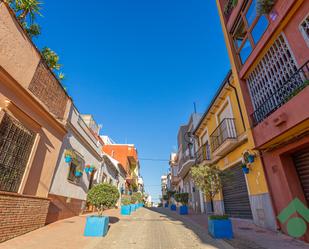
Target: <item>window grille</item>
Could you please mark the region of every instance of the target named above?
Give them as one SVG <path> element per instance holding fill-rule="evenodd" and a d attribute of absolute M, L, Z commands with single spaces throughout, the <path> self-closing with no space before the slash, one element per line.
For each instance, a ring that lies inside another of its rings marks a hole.
<path fill-rule="evenodd" d="M 19 187 L 21 183 L 27 164 L 34 142 L 35 137 L 35 133 L 31 131 L 26 128 L 19 122 L 5 113 L 2 120 L 0 124 L 0 190 L 10 192 L 18 192 Z"/>
<path fill-rule="evenodd" d="M 309 15 L 308 15 L 305 20 L 301 23 L 300 28 L 300 30 L 306 42 L 308 47 L 309 47 Z"/>
<path fill-rule="evenodd" d="M 253 71 L 247 78 L 247 82 L 250 94 L 254 109 L 256 111 L 262 108 L 263 113 L 259 113 L 259 117 L 255 117 L 257 123 L 258 122 L 275 109 L 282 103 L 289 91 L 293 90 L 291 86 L 287 88 L 283 88 L 286 83 L 297 70 L 296 63 L 289 48 L 287 43 L 282 35 L 280 35 Z M 266 102 L 268 106 L 265 106 Z"/>

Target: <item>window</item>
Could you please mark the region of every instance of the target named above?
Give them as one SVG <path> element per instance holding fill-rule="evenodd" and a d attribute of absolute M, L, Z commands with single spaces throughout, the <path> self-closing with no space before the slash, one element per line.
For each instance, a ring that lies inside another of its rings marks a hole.
<path fill-rule="evenodd" d="M 80 180 L 81 176 L 76 176 L 77 171 L 82 171 L 84 167 L 84 162 L 80 155 L 76 152 L 75 154 L 76 158 L 73 159 L 70 164 L 69 171 L 67 179 L 71 182 L 76 184 L 79 183 L 79 178 Z"/>
<path fill-rule="evenodd" d="M 232 36 L 235 48 L 237 53 L 240 58 L 242 64 L 244 64 L 255 47 L 258 42 L 259 42 L 268 26 L 269 22 L 268 18 L 264 15 L 258 17 L 256 10 L 256 0 L 249 0 L 245 8 L 240 12 L 240 16 L 237 22 L 233 31 L 232 32 Z"/>
<path fill-rule="evenodd" d="M 34 143 L 35 137 L 35 133 L 29 130 L 20 123 L 15 119 L 7 114 L 2 112 L 3 117 L 0 126 L 0 190 L 10 192 L 18 192 L 19 187 L 21 183 L 29 158 Z M 1 115 L 0 118 L 1 121 Z"/>
<path fill-rule="evenodd" d="M 246 80 L 247 82 L 252 102 L 255 111 L 253 115 L 254 123 L 259 123 L 269 115 L 284 102 L 291 93 L 302 84 L 303 80 L 294 73 L 297 71 L 297 66 L 291 51 L 290 50 L 288 44 L 283 35 L 279 35 L 279 36 L 258 64 L 250 74 Z"/>
<path fill-rule="evenodd" d="M 309 47 L 309 15 L 308 15 L 305 20 L 301 23 L 300 28 L 300 30 L 306 42 L 308 47 Z"/>
<path fill-rule="evenodd" d="M 76 182 L 77 179 L 75 175 L 76 169 L 77 168 L 76 163 L 75 165 L 72 161 L 70 164 L 70 165 L 68 177 L 68 181 L 69 180 L 73 182 Z"/>

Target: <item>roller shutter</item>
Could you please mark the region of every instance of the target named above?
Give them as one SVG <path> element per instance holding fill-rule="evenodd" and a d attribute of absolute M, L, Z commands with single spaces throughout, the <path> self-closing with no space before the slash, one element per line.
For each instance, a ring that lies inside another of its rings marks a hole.
<path fill-rule="evenodd" d="M 299 152 L 295 153 L 293 157 L 296 169 L 300 180 L 307 203 L 309 206 L 309 148 L 306 148 L 306 149 Z"/>
<path fill-rule="evenodd" d="M 224 170 L 228 174 L 222 178 L 223 189 L 223 197 L 225 213 L 231 217 L 238 218 L 248 219 L 252 219 L 252 215 L 250 203 L 248 193 L 245 176 L 240 165 Z"/>

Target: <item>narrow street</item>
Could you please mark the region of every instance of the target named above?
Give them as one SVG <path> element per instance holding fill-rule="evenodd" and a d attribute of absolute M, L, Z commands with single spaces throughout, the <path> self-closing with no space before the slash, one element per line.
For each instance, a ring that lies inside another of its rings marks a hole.
<path fill-rule="evenodd" d="M 159 249 L 163 248 L 176 249 L 185 249 L 190 248 L 194 249 L 205 248 L 213 248 L 232 249 L 226 242 L 212 239 L 207 233 L 207 231 L 199 229 L 192 224 L 184 223 L 178 219 L 175 219 L 168 215 L 169 211 L 163 208 L 155 208 L 149 209 L 143 208 L 130 217 L 123 218 L 118 222 L 112 225 L 107 237 L 100 242 L 95 248 L 96 249 L 106 248 L 113 249 L 118 249 L 122 248 L 131 249 Z"/>

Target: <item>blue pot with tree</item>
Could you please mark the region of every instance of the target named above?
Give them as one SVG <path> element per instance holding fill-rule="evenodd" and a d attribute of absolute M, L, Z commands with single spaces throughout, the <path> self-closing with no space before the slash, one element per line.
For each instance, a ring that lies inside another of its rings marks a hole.
<path fill-rule="evenodd" d="M 182 215 L 188 215 L 188 207 L 189 193 L 176 193 L 175 196 L 174 195 L 176 201 L 182 204 L 179 209 L 179 214 Z"/>
<path fill-rule="evenodd" d="M 84 236 L 91 237 L 105 237 L 108 231 L 109 221 L 109 216 L 103 216 L 104 209 L 113 208 L 116 204 L 119 198 L 119 194 L 118 190 L 115 186 L 106 183 L 102 183 L 91 188 L 88 193 L 87 197 L 87 201 L 92 205 L 96 207 L 98 211 L 98 215 L 87 216 L 84 232 Z"/>
<path fill-rule="evenodd" d="M 176 211 L 177 209 L 176 205 L 174 204 L 173 203 L 170 207 L 171 212 L 172 211 Z"/>
<path fill-rule="evenodd" d="M 208 217 L 208 228 L 209 234 L 213 237 L 217 239 L 232 239 L 233 237 L 233 232 L 231 220 L 225 215 L 212 215 Z"/>
<path fill-rule="evenodd" d="M 131 202 L 130 197 L 129 197 L 125 196 L 127 197 L 122 197 L 121 202 L 121 215 L 122 215 L 126 216 L 131 214 L 131 208 L 130 204 Z"/>

